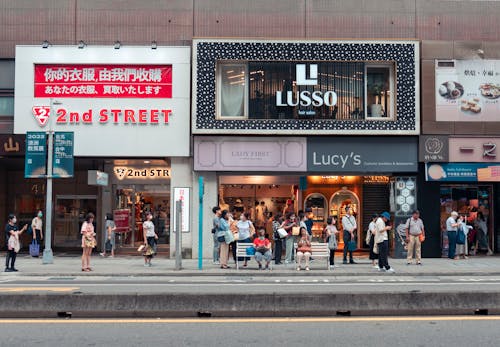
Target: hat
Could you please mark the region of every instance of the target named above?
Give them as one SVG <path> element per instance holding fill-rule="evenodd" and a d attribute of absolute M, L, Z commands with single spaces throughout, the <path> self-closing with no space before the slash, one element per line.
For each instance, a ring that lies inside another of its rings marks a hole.
<path fill-rule="evenodd" d="M 451 216 L 458 216 L 458 213 L 456 211 L 452 211 L 451 214 Z"/>
<path fill-rule="evenodd" d="M 388 220 L 392 219 L 391 218 L 390 214 L 386 211 L 385 211 L 383 212 L 382 212 L 380 216 L 386 218 Z"/>

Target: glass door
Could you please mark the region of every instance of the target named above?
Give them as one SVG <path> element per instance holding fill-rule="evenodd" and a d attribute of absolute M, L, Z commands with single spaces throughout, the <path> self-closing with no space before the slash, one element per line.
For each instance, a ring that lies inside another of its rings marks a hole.
<path fill-rule="evenodd" d="M 53 245 L 59 247 L 81 247 L 81 235 L 80 230 L 86 216 L 89 212 L 96 213 L 97 203 L 97 196 L 75 196 L 56 196 L 54 227 Z"/>

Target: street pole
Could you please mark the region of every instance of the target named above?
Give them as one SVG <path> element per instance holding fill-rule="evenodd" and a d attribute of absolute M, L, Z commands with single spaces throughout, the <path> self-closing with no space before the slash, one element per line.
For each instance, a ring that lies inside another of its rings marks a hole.
<path fill-rule="evenodd" d="M 179 200 L 175 202 L 176 210 L 176 232 L 175 255 L 175 270 L 181 270 L 182 268 L 182 229 L 181 231 L 182 225 L 182 202 L 183 201 Z"/>
<path fill-rule="evenodd" d="M 52 218 L 52 192 L 53 158 L 53 140 L 52 119 L 55 115 L 53 111 L 53 104 L 60 104 L 50 99 L 50 110 L 48 123 L 49 123 L 48 139 L 47 172 L 46 195 L 46 204 L 45 213 L 46 217 L 45 230 L 45 247 L 43 253 L 42 264 L 53 264 L 53 254 L 51 246 Z"/>
<path fill-rule="evenodd" d="M 203 176 L 199 176 L 199 215 L 198 220 L 199 218 L 198 229 L 198 239 L 199 237 L 198 244 L 198 269 L 202 271 L 203 263 L 203 203 L 204 187 L 204 183 Z"/>

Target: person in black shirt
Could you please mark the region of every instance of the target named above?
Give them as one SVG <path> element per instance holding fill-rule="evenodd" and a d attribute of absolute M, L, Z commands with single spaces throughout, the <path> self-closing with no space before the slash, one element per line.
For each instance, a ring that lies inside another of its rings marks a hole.
<path fill-rule="evenodd" d="M 5 272 L 15 272 L 19 271 L 15 267 L 15 263 L 17 255 L 19 249 L 18 244 L 19 246 L 19 235 L 27 229 L 27 224 L 23 226 L 22 230 L 18 230 L 17 224 L 17 217 L 13 214 L 9 214 L 8 219 L 8 223 L 6 224 L 5 231 L 6 245 L 8 245 L 6 260 L 6 265 Z M 9 244 L 9 239 L 11 236 L 16 238 L 18 240 L 14 240 L 17 247 L 13 246 Z"/>

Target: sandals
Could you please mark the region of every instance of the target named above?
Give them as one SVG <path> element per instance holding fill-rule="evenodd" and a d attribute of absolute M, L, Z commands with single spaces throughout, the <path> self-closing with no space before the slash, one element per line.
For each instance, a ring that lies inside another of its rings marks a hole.
<path fill-rule="evenodd" d="M 82 272 L 88 272 L 93 271 L 89 268 L 87 268 L 83 269 L 82 267 Z"/>

